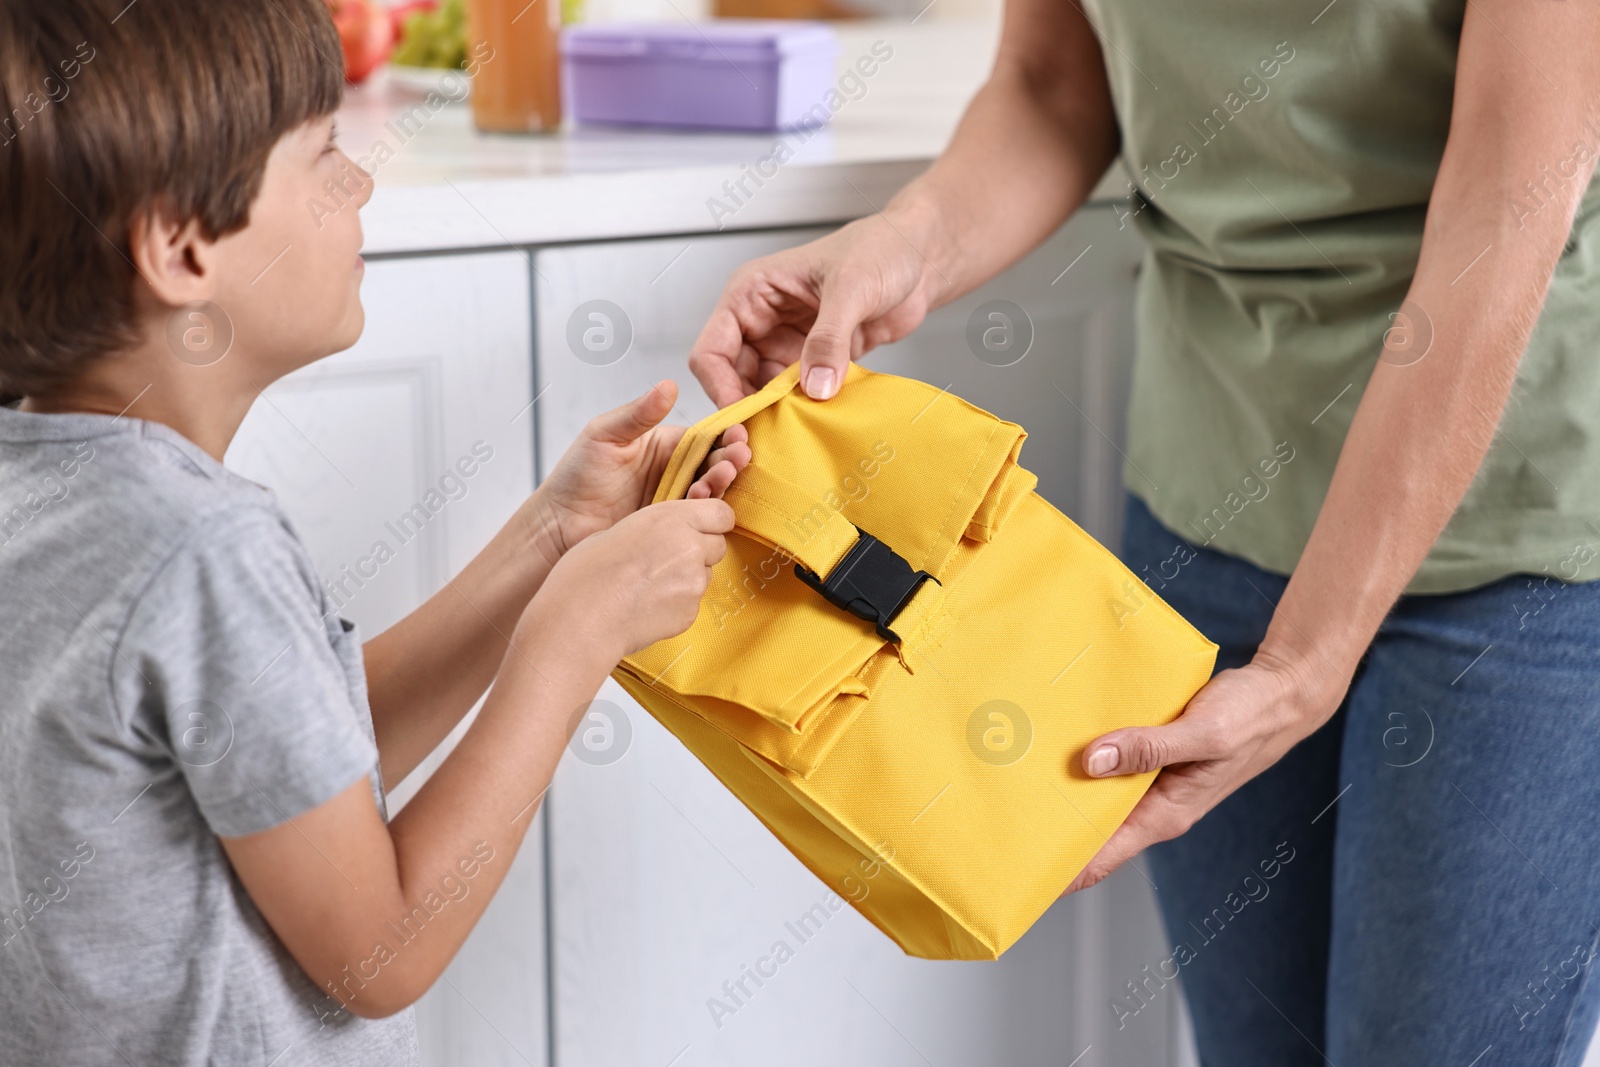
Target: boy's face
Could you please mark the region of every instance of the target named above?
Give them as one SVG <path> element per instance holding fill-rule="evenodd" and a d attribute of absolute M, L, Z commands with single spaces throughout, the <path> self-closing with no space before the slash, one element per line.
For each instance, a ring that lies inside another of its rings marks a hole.
<path fill-rule="evenodd" d="M 230 319 L 234 330 L 234 371 L 254 379 L 257 388 L 299 367 L 354 344 L 361 332 L 365 318 L 358 294 L 364 268 L 359 254 L 363 236 L 357 211 L 370 199 L 373 181 L 334 144 L 332 115 L 308 122 L 285 136 L 272 148 L 247 226 L 219 240 L 214 247 L 220 267 L 214 301 Z"/>

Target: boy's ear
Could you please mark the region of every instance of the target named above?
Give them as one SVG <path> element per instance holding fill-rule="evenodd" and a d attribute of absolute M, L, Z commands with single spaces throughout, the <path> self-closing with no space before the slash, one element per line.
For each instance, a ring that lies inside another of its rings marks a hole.
<path fill-rule="evenodd" d="M 193 301 L 212 299 L 217 289 L 218 266 L 215 243 L 204 235 L 198 218 L 176 223 L 174 213 L 165 205 L 158 205 L 135 216 L 129 228 L 130 255 L 136 269 L 157 300 L 171 307 L 178 307 Z"/>

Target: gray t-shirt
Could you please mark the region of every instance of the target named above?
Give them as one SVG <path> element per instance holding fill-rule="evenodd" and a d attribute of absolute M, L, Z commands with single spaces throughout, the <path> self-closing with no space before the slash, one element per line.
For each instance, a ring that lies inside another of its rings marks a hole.
<path fill-rule="evenodd" d="M 269 491 L 228 471 L 179 434 L 160 424 L 98 414 L 41 415 L 0 407 L 0 940 L 0 1064 L 406 1065 L 419 1059 L 412 1011 L 374 1022 L 353 1015 L 309 980 L 272 932 L 235 876 L 217 839 L 265 830 L 318 806 L 367 775 L 385 817 L 359 643 L 353 627 L 332 612 L 313 565 Z"/>

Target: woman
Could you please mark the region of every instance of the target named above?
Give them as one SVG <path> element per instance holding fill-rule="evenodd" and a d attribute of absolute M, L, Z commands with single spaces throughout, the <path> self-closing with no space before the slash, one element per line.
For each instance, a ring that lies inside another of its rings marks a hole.
<path fill-rule="evenodd" d="M 831 397 L 849 360 L 910 333 L 927 312 L 992 278 L 1052 233 L 1082 202 L 1118 153 L 1137 187 L 1119 213 L 1149 244 L 1137 298 L 1138 347 L 1127 447 L 1125 559 L 1136 569 L 1170 559 L 1157 591 L 1221 646 L 1218 673 L 1170 726 L 1116 731 L 1087 746 L 1083 767 L 1095 776 L 1162 770 L 1153 788 L 1072 887 L 1088 887 L 1147 847 L 1173 951 L 1164 976 L 1181 971 L 1205 1064 L 1579 1064 L 1599 1010 L 1600 851 L 1591 829 L 1600 804 L 1600 583 L 1600 360 L 1600 194 L 1586 192 L 1600 146 L 1600 5 L 1479 0 L 1277 3 L 1013 0 L 995 66 L 942 158 L 882 211 L 820 240 L 749 264 L 734 275 L 690 356 L 693 370 L 719 405 L 734 401 L 798 358 L 809 395 Z M 1240 902 L 1270 869 L 1277 878 L 1247 911 Z"/>

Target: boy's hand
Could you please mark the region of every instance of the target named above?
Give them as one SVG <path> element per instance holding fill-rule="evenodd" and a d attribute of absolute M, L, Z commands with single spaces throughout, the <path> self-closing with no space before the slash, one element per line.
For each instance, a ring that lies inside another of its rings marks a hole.
<path fill-rule="evenodd" d="M 530 524 L 552 536 L 558 556 L 563 554 L 591 535 L 607 528 L 650 502 L 666 464 L 684 431 L 684 427 L 660 425 L 677 400 L 677 385 L 664 379 L 636 400 L 591 419 L 531 500 Z M 688 490 L 689 499 L 719 498 L 751 457 L 746 431 L 742 425 L 728 429 L 700 469 L 698 480 Z"/>
<path fill-rule="evenodd" d="M 726 553 L 725 534 L 734 528 L 734 510 L 720 499 L 701 498 L 653 503 L 619 519 L 612 527 L 593 533 L 560 560 L 523 616 L 525 625 L 554 624 L 567 630 L 586 626 L 597 643 L 608 646 L 617 660 L 662 639 L 680 634 L 694 622 L 713 567 Z"/>

